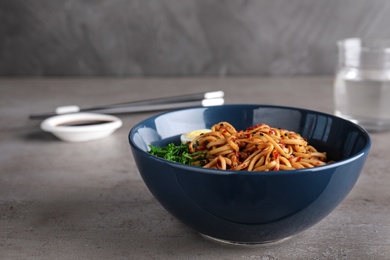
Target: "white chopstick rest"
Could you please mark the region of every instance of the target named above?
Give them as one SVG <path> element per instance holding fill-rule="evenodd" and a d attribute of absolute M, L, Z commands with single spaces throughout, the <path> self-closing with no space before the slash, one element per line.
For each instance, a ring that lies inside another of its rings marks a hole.
<path fill-rule="evenodd" d="M 80 108 L 78 106 L 72 105 L 74 106 L 63 106 L 57 107 L 55 113 L 58 114 L 62 114 L 75 113 L 80 112 Z"/>
<path fill-rule="evenodd" d="M 206 99 L 202 100 L 202 106 L 206 107 L 211 106 L 216 106 L 223 105 L 224 103 L 224 99 L 222 98 L 212 98 L 210 99 Z"/>
<path fill-rule="evenodd" d="M 224 92 L 222 91 L 215 91 L 213 92 L 206 92 L 204 96 L 205 99 L 222 98 L 224 97 Z"/>
<path fill-rule="evenodd" d="M 74 113 L 72 114 L 68 114 L 55 116 L 45 119 L 40 126 L 42 130 L 51 133 L 60 139 L 67 142 L 81 142 L 99 139 L 107 136 L 113 133 L 114 131 L 122 126 L 122 121 L 117 117 L 110 115 L 91 113 Z"/>

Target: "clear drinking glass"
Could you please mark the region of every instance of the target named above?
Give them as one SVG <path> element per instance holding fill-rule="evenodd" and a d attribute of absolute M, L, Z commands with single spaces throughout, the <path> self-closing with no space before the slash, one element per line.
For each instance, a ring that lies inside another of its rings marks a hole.
<path fill-rule="evenodd" d="M 369 131 L 376 132 L 390 129 L 390 40 L 376 40 L 352 38 L 338 42 L 338 46 L 339 64 L 334 85 L 335 114 L 339 116 L 350 120 L 360 125 Z"/>

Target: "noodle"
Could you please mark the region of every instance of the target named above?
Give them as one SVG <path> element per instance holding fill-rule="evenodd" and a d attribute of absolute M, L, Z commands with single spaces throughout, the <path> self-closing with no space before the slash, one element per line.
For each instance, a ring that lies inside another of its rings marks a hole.
<path fill-rule="evenodd" d="M 207 168 L 212 168 L 226 170 L 267 171 L 289 170 L 315 167 L 326 164 L 327 157 L 325 152 L 319 152 L 312 146 L 308 144 L 307 140 L 295 132 L 278 128 L 273 128 L 265 124 L 255 125 L 244 130 L 238 131 L 228 122 L 221 122 L 212 126 L 211 131 L 200 135 L 188 143 L 190 154 L 197 153 L 192 164 L 201 166 Z M 199 152 L 203 154 L 199 157 Z"/>

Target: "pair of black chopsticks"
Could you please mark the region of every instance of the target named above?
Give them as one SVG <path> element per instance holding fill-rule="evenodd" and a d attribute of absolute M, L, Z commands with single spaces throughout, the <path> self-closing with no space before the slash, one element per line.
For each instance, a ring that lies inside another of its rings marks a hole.
<path fill-rule="evenodd" d="M 162 110 L 177 109 L 198 106 L 209 106 L 222 105 L 224 102 L 224 91 L 215 91 L 213 92 L 208 92 L 161 98 L 121 103 L 109 105 L 85 108 L 81 108 L 77 106 L 70 106 L 58 107 L 55 112 L 37 114 L 33 114 L 28 117 L 31 119 L 43 119 L 57 115 L 84 112 L 98 113 L 103 114 L 121 114 L 141 112 L 160 111 Z"/>

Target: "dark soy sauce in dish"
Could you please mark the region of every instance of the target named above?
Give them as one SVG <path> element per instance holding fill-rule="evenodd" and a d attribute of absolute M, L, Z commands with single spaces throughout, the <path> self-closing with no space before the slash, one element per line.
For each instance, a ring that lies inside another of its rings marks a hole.
<path fill-rule="evenodd" d="M 106 120 L 79 120 L 77 121 L 72 121 L 60 123 L 55 126 L 59 126 L 72 127 L 82 126 L 86 126 L 99 125 L 107 123 L 110 123 L 114 121 Z"/>

